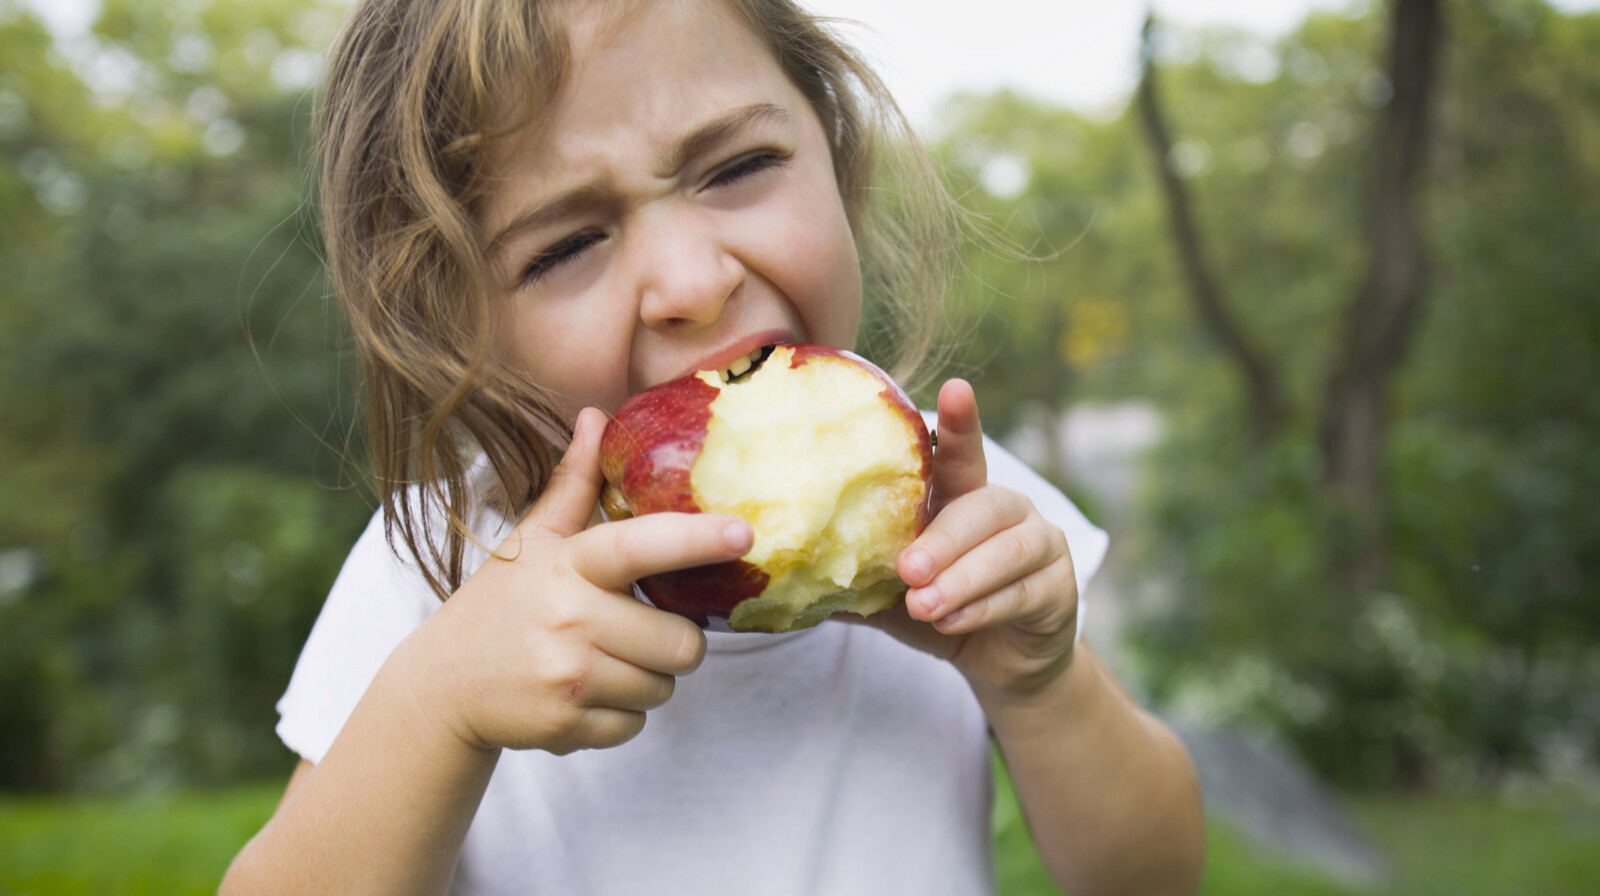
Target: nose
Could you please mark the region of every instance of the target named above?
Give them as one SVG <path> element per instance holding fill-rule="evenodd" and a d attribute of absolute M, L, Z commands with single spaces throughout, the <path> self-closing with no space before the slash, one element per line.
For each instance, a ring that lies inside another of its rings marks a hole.
<path fill-rule="evenodd" d="M 640 316 L 645 325 L 654 328 L 704 325 L 715 321 L 744 284 L 746 273 L 743 263 L 731 252 L 710 214 L 686 204 L 658 209 L 637 224 L 633 235 L 637 243 L 635 257 L 638 268 Z"/>

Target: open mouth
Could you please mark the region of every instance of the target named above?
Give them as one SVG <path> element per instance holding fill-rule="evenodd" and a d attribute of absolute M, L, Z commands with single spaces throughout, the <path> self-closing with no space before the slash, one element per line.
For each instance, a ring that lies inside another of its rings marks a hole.
<path fill-rule="evenodd" d="M 757 349 L 733 362 L 729 367 L 720 371 L 720 377 L 723 383 L 735 383 L 744 381 L 768 359 L 776 346 L 768 345 Z"/>

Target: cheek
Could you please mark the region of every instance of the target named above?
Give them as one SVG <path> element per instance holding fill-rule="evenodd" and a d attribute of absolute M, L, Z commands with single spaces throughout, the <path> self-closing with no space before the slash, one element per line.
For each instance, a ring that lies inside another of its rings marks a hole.
<path fill-rule="evenodd" d="M 808 326 L 818 341 L 841 348 L 854 348 L 862 303 L 862 280 L 858 254 L 849 228 L 841 211 L 832 226 L 817 232 L 817 243 L 810 247 L 808 271 L 810 279 L 807 293 L 809 298 L 801 312 L 807 317 Z"/>
<path fill-rule="evenodd" d="M 626 341 L 610 330 L 606 316 L 585 313 L 583 303 L 575 301 L 564 305 L 526 306 L 519 308 L 508 328 L 509 343 L 507 350 L 508 357 L 536 383 L 553 393 L 560 407 L 570 417 L 585 406 L 595 406 L 611 412 L 627 396 Z"/>
<path fill-rule="evenodd" d="M 817 285 L 819 307 L 815 313 L 821 315 L 820 328 L 825 342 L 838 348 L 854 348 L 862 307 L 862 279 L 856 247 L 846 227 L 843 239 L 828 248 L 832 275 Z"/>
<path fill-rule="evenodd" d="M 775 264 L 784 274 L 779 286 L 796 305 L 805 321 L 810 339 L 842 348 L 852 348 L 861 311 L 862 285 L 859 259 L 852 232 L 830 181 L 809 195 L 829 195 L 831 201 L 819 203 L 806 198 L 791 203 L 782 219 L 785 223 L 781 240 L 777 241 Z"/>

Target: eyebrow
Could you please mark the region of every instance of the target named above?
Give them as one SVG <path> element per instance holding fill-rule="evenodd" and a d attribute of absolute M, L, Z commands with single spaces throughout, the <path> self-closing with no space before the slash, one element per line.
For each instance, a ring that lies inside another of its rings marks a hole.
<path fill-rule="evenodd" d="M 680 140 L 670 151 L 659 159 L 659 171 L 668 174 L 679 171 L 692 159 L 711 148 L 731 134 L 756 123 L 767 121 L 782 123 L 789 119 L 789 113 L 781 107 L 770 103 L 754 103 L 731 111 L 700 126 Z"/>
<path fill-rule="evenodd" d="M 693 159 L 733 134 L 756 123 L 767 121 L 778 123 L 787 122 L 790 116 L 787 110 L 774 104 L 762 102 L 742 106 L 701 125 L 680 139 L 657 159 L 658 171 L 668 175 L 679 171 Z M 487 245 L 486 252 L 492 255 L 518 233 L 540 227 L 571 214 L 577 210 L 603 201 L 615 192 L 609 178 L 602 177 L 561 193 L 544 203 L 519 215 L 497 232 Z"/>

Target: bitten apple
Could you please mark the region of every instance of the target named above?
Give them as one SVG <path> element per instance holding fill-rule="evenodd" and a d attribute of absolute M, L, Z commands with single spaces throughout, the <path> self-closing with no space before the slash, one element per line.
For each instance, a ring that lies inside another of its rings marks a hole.
<path fill-rule="evenodd" d="M 732 630 L 782 632 L 811 626 L 836 613 L 870 614 L 896 604 L 907 590 L 896 571 L 896 556 L 925 525 L 931 477 L 932 444 L 927 426 L 908 396 L 880 369 L 852 353 L 816 345 L 780 345 L 755 352 L 725 371 L 703 371 L 635 394 L 618 409 L 602 438 L 603 505 L 610 518 L 666 511 L 726 513 L 743 517 L 754 529 L 754 545 L 741 560 L 648 577 L 638 584 L 654 605 L 706 624 L 710 618 L 724 618 Z"/>

